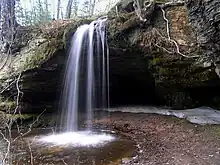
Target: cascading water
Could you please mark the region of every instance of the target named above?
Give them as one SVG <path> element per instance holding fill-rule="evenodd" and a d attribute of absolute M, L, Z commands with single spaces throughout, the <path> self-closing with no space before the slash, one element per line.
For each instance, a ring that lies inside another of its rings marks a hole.
<path fill-rule="evenodd" d="M 79 27 L 73 36 L 65 73 L 65 80 L 63 93 L 62 98 L 62 127 L 64 127 L 66 131 L 78 131 L 78 112 L 81 110 L 86 111 L 87 117 L 87 127 L 90 131 L 92 127 L 93 113 L 94 108 L 105 108 L 108 106 L 109 98 L 109 92 L 108 88 L 109 84 L 109 62 L 108 47 L 106 37 L 106 29 L 105 31 L 106 18 L 102 18 L 92 22 L 88 25 L 83 25 Z"/>
<path fill-rule="evenodd" d="M 69 53 L 65 74 L 64 86 L 61 103 L 62 107 L 61 128 L 64 129 L 64 133 L 59 134 L 55 134 L 41 138 L 40 140 L 46 142 L 58 144 L 62 144 L 71 143 L 77 145 L 94 145 L 102 143 L 108 141 L 112 141 L 115 137 L 103 133 L 99 134 L 92 132 L 93 109 L 98 108 L 105 108 L 109 106 L 109 57 L 107 41 L 106 36 L 106 18 L 101 18 L 97 20 L 85 25 L 79 26 L 72 39 L 70 52 Z M 87 131 L 79 131 L 78 124 L 78 112 L 83 110 L 86 114 Z"/>

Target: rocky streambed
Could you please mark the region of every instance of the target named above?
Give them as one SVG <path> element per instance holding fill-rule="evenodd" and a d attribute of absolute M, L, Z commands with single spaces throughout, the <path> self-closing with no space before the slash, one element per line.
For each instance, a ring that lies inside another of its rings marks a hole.
<path fill-rule="evenodd" d="M 108 117 L 97 120 L 96 123 L 100 125 L 104 125 L 108 128 L 115 131 L 119 134 L 129 138 L 135 142 L 138 146 L 138 153 L 136 159 L 127 162 L 127 164 L 150 165 L 164 164 L 179 165 L 193 165 L 197 164 L 202 165 L 207 165 L 209 164 L 218 165 L 220 161 L 220 126 L 216 125 L 209 125 L 203 126 L 195 124 L 190 123 L 184 119 L 179 119 L 175 117 L 171 117 L 159 115 L 145 114 L 142 113 L 138 114 L 127 113 L 117 112 L 110 113 L 110 118 Z"/>

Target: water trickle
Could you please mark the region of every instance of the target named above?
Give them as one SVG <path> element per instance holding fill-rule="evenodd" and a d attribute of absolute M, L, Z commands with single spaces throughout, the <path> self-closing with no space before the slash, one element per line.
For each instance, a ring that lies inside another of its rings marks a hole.
<path fill-rule="evenodd" d="M 94 108 L 105 108 L 109 106 L 109 57 L 105 26 L 106 24 L 106 18 L 102 18 L 92 22 L 88 25 L 83 25 L 79 27 L 73 36 L 65 73 L 64 87 L 63 91 L 61 104 L 62 106 L 62 116 L 61 126 L 64 127 L 65 131 L 78 131 L 78 111 L 85 111 L 87 116 L 87 129 L 90 130 L 92 129 L 93 112 Z"/>

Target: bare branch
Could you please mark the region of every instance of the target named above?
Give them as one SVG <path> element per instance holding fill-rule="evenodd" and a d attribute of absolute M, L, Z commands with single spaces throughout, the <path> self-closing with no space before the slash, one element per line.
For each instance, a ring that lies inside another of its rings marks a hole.
<path fill-rule="evenodd" d="M 6 90 L 13 84 L 18 80 L 16 78 L 15 80 L 11 82 L 8 86 L 3 89 L 0 93 L 1 94 Z"/>
<path fill-rule="evenodd" d="M 165 51 L 170 54 L 174 53 L 161 46 L 159 46 L 156 42 L 155 46 L 159 48 L 164 50 Z"/>
<path fill-rule="evenodd" d="M 142 8 L 141 8 L 139 0 L 134 0 L 133 6 L 138 17 L 139 17 L 140 21 L 146 22 L 147 20 L 146 19 L 142 17 Z"/>
<path fill-rule="evenodd" d="M 7 145 L 7 150 L 3 160 L 3 164 L 5 164 L 6 161 L 9 156 L 10 151 L 11 143 L 16 141 L 18 139 L 25 136 L 26 135 L 32 131 L 32 128 L 35 123 L 38 122 L 38 121 L 40 117 L 46 110 L 46 108 L 42 113 L 37 116 L 36 120 L 35 120 L 30 124 L 27 132 L 23 133 L 22 133 L 16 120 L 14 120 L 13 116 L 9 116 L 6 122 L 5 121 L 6 131 L 5 135 L 2 131 L 0 131 L 0 135 L 2 136 L 4 141 L 6 141 Z M 20 99 L 23 95 L 23 93 L 20 89 L 19 86 L 19 82 L 21 78 L 22 74 L 21 72 L 18 76 L 19 77 L 12 82 L 1 92 L 3 92 L 13 84 L 16 83 L 17 94 L 16 101 L 16 106 L 12 114 L 12 115 L 16 114 L 19 107 L 19 103 Z M 15 121 L 17 128 L 18 132 L 20 135 L 13 139 L 12 138 L 12 126 L 14 123 Z M 29 143 L 28 142 L 29 151 L 30 149 L 31 159 L 31 164 L 33 164 L 33 156 L 31 148 L 31 144 Z M 21 116 L 20 112 L 19 113 Z"/>
<path fill-rule="evenodd" d="M 116 11 L 117 18 L 118 16 L 119 18 L 118 8 L 117 4 L 115 7 Z"/>
<path fill-rule="evenodd" d="M 23 92 L 21 91 L 19 87 L 19 83 L 22 73 L 20 73 L 17 79 L 16 83 L 17 93 L 16 106 L 14 113 L 15 115 L 19 106 L 20 95 L 21 93 L 21 98 L 23 96 Z"/>
<path fill-rule="evenodd" d="M 1 130 L 0 133 L 2 136 L 4 141 L 5 140 L 7 143 L 7 150 L 5 155 L 2 161 L 2 164 L 5 165 L 6 164 L 6 160 L 8 157 L 9 156 L 11 143 L 9 139 L 8 141 L 8 137 L 7 139 L 6 137 L 2 132 Z"/>
<path fill-rule="evenodd" d="M 176 6 L 184 6 L 185 4 L 185 2 L 180 0 L 181 1 L 173 2 L 169 2 L 159 5 L 159 7 L 164 9 L 169 7 Z"/>
<path fill-rule="evenodd" d="M 33 140 L 31 144 L 30 144 L 28 140 L 27 144 L 28 142 L 28 146 L 30 154 L 30 161 L 31 165 L 33 165 L 33 155 L 31 147 L 31 145 L 33 142 Z"/>
<path fill-rule="evenodd" d="M 32 131 L 32 128 L 35 123 L 37 123 L 39 119 L 46 110 L 46 109 L 40 113 L 37 117 L 36 120 L 33 121 L 29 126 L 28 131 L 24 133 L 20 133 L 20 136 L 16 137 L 13 141 L 14 142 L 18 139 L 25 136 Z"/>

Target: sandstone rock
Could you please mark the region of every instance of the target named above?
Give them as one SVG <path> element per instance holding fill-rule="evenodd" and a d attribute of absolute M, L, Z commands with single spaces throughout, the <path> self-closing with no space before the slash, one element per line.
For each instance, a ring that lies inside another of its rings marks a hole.
<path fill-rule="evenodd" d="M 28 36 L 32 36 L 26 44 L 18 51 L 13 55 L 9 57 L 10 59 L 3 69 L 0 70 L 0 79 L 1 85 L 0 85 L 2 101 L 15 102 L 17 97 L 17 82 L 18 82 L 20 89 L 23 93 L 22 99 L 20 100 L 19 109 L 25 112 L 42 112 L 46 108 L 48 112 L 52 109 L 58 104 L 53 102 L 57 100 L 60 89 L 61 89 L 63 68 L 64 66 L 70 40 L 72 35 L 78 26 L 90 21 L 84 20 L 79 22 L 69 21 L 53 22 L 46 26 L 39 28 L 31 29 L 27 29 L 25 33 L 29 33 Z M 21 78 L 17 81 L 17 78 L 21 72 Z M 0 109 L 6 109 L 5 106 L 1 106 Z M 24 37 L 24 40 L 28 39 Z M 23 38 L 20 38 L 21 42 Z M 14 105 L 17 103 L 13 103 Z"/>
<path fill-rule="evenodd" d="M 167 105 L 177 109 L 186 108 L 190 108 L 202 105 L 207 105 L 216 107 L 220 106 L 216 100 L 220 95 L 215 91 L 219 89 L 220 82 L 215 70 L 215 66 L 214 62 L 210 60 L 204 60 L 211 55 L 207 55 L 207 51 L 201 43 L 200 36 L 209 37 L 211 41 L 212 36 L 204 27 L 213 28 L 211 24 L 204 26 L 202 24 L 196 29 L 197 26 L 191 26 L 197 19 L 200 20 L 201 14 L 195 14 L 189 9 L 190 3 L 186 6 L 172 6 L 165 9 L 167 19 L 169 20 L 170 37 L 178 43 L 180 52 L 189 57 L 187 58 L 178 53 L 175 45 L 167 40 L 168 36 L 166 26 L 166 22 L 162 16 L 160 8 L 156 8 L 152 16 L 151 24 L 141 24 L 134 12 L 122 12 L 122 14 L 109 20 L 109 35 L 111 58 L 111 72 L 113 79 L 119 79 L 121 84 L 117 86 L 116 82 L 111 85 L 117 89 L 112 94 L 116 100 L 122 100 L 125 96 L 125 103 L 128 99 L 132 100 L 139 99 L 142 104 L 146 103 Z M 192 2 L 191 6 L 203 12 L 203 5 L 201 6 Z M 127 98 L 130 93 L 135 93 L 134 97 Z M 128 87 L 121 88 L 126 82 Z M 215 8 L 213 3 L 208 5 Z M 206 46 L 210 42 L 203 42 Z M 193 56 L 198 56 L 198 58 L 189 58 Z M 211 12 L 217 13 L 216 9 Z M 201 34 L 202 31 L 206 31 L 206 33 Z M 135 88 L 132 84 L 136 84 Z"/>
<path fill-rule="evenodd" d="M 218 41 L 219 35 L 219 14 L 217 9 L 219 4 L 218 0 L 200 0 L 198 4 L 194 1 L 188 1 L 187 6 L 169 6 L 164 9 L 168 20 L 170 36 L 172 40 L 177 41 L 178 47 L 168 38 L 167 31 L 167 23 L 159 6 L 164 2 L 159 2 L 155 3 L 154 10 L 147 15 L 146 22 L 140 21 L 132 7 L 132 1 L 124 0 L 118 4 L 119 17 L 111 13 L 115 11 L 115 7 L 109 12 L 108 29 L 108 37 L 110 52 L 110 93 L 112 105 L 131 104 L 148 104 L 165 105 L 177 109 L 197 107 L 202 105 L 207 106 L 220 107 L 220 95 L 218 91 L 220 87 L 218 59 L 219 53 L 219 45 Z M 14 101 L 17 95 L 16 83 L 14 83 L 7 88 L 6 87 L 16 79 L 21 71 L 22 75 L 19 84 L 21 90 L 24 94 L 19 109 L 28 112 L 41 112 L 45 109 L 52 110 L 58 109 L 58 103 L 62 82 L 63 71 L 71 36 L 79 25 L 90 22 L 90 19 L 77 22 L 72 21 L 54 22 L 50 25 L 41 29 L 36 28 L 26 32 L 28 37 L 28 43 L 26 39 L 16 52 L 11 58 L 11 62 L 0 71 L 0 89 L 5 89 L 1 94 L 3 102 L 6 98 L 10 101 Z M 213 20 L 206 23 L 209 18 Z"/>

